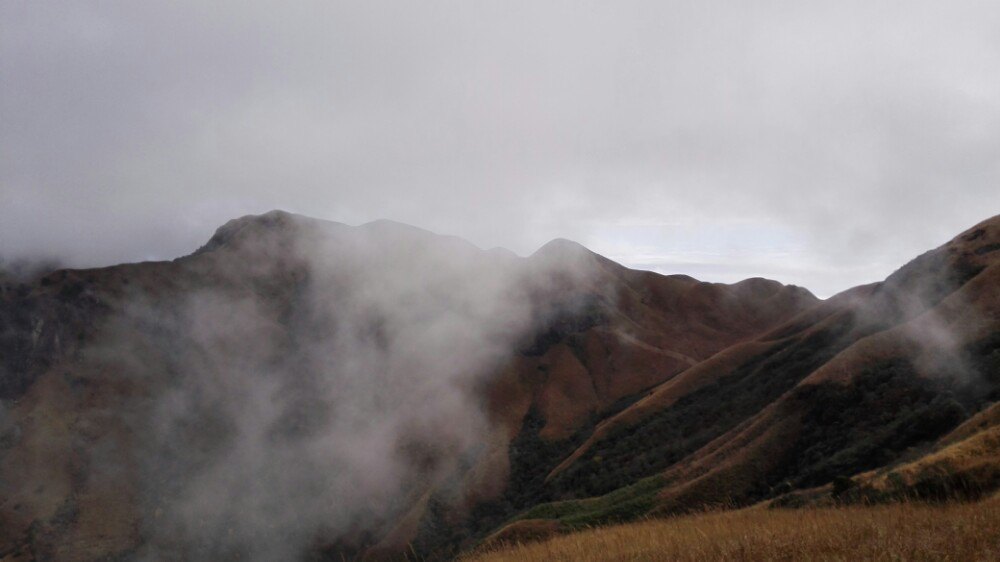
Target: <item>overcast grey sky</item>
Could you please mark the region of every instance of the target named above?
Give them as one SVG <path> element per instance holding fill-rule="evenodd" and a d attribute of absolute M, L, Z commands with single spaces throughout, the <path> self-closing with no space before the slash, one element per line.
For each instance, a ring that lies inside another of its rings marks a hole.
<path fill-rule="evenodd" d="M 277 208 L 354 224 L 384 217 L 467 238 L 481 247 L 505 246 L 525 255 L 552 237 L 569 237 L 628 265 L 724 281 L 760 275 L 806 286 L 821 296 L 883 277 L 904 262 L 1000 210 L 1000 8 L 997 2 L 846 1 L 422 2 L 60 2 L 7 0 L 0 3 L 0 256 L 55 255 L 79 266 L 178 256 L 194 250 L 227 218 Z"/>

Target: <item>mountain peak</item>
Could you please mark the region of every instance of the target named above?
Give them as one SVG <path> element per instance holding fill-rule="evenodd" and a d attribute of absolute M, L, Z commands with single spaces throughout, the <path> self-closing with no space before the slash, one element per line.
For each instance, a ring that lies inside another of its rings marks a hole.
<path fill-rule="evenodd" d="M 594 253 L 583 245 L 571 240 L 563 238 L 555 238 L 542 246 L 532 254 L 532 257 L 579 257 L 593 255 Z"/>
<path fill-rule="evenodd" d="M 292 236 L 300 233 L 303 228 L 318 226 L 344 226 L 339 223 L 314 218 L 277 209 L 258 215 L 246 215 L 229 221 L 217 229 L 207 243 L 194 252 L 195 255 L 209 252 L 248 240 L 276 236 Z"/>
<path fill-rule="evenodd" d="M 258 215 L 247 215 L 228 221 L 216 230 L 207 243 L 194 252 L 197 254 L 207 253 L 228 245 L 252 232 L 255 236 L 263 231 L 284 230 L 289 229 L 299 217 L 283 210 L 274 210 Z"/>

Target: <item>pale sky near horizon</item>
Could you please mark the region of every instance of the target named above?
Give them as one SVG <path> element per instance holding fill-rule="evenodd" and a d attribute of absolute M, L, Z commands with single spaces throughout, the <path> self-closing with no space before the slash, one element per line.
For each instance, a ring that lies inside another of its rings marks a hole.
<path fill-rule="evenodd" d="M 1000 211 L 1000 4 L 993 2 L 589 1 L 373 2 L 56 2 L 43 0 L 0 3 L 0 258 L 53 257 L 77 267 L 176 257 L 196 249 L 227 219 L 277 208 L 354 225 L 383 217 L 526 255 L 555 236 L 572 239 L 627 265 L 721 282 L 759 275 L 807 287 L 821 297 L 884 277 L 912 258 Z"/>

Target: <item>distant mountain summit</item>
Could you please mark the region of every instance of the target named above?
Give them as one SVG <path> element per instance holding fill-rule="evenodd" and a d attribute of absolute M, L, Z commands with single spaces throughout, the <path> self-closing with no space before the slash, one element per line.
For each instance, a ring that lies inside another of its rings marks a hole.
<path fill-rule="evenodd" d="M 983 222 L 901 268 L 883 282 L 859 287 L 821 302 L 805 289 L 759 278 L 726 285 L 629 269 L 568 240 L 554 240 L 526 258 L 387 220 L 353 226 L 276 211 L 228 221 L 195 253 L 173 260 L 86 270 L 57 270 L 32 280 L 0 276 L 0 558 L 86 560 L 108 557 L 280 559 L 403 556 L 446 559 L 485 540 L 501 540 L 529 527 L 561 532 L 588 525 L 715 506 L 829 501 L 930 493 L 958 485 L 969 497 L 1000 487 L 983 432 L 992 430 L 1000 380 L 1000 216 Z M 946 452 L 967 438 L 988 452 L 934 481 L 920 464 L 889 480 L 870 472 Z"/>

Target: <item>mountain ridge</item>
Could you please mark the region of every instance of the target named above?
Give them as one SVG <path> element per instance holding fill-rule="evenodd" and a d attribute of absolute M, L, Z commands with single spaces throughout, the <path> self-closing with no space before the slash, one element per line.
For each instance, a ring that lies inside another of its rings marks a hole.
<path fill-rule="evenodd" d="M 31 282 L 0 282 L 0 501 L 0 551 L 18 559 L 173 554 L 202 559 L 228 555 L 297 557 L 307 552 L 329 557 L 450 557 L 527 513 L 549 513 L 549 528 L 620 521 L 650 513 L 669 514 L 721 503 L 745 504 L 811 488 L 838 476 L 889 464 L 911 446 L 926 446 L 998 399 L 1000 291 L 1000 216 L 988 219 L 901 267 L 883 282 L 857 287 L 820 301 L 805 289 L 756 277 L 729 285 L 626 268 L 573 242 L 556 239 L 525 258 L 478 248 L 468 242 L 385 220 L 355 227 L 278 211 L 228 221 L 196 252 L 174 260 L 51 272 Z M 245 517 L 263 507 L 250 501 L 258 495 L 275 509 L 270 528 Z M 212 508 L 198 500 L 209 488 L 221 489 Z M 247 497 L 240 466 L 259 483 Z M 192 512 L 207 522 L 203 529 L 187 528 Z M 274 449 L 267 458 L 248 451 Z"/>
<path fill-rule="evenodd" d="M 812 340 L 820 345 L 801 357 L 823 357 L 799 370 L 783 393 L 752 416 L 690 452 L 647 485 L 651 492 L 632 493 L 589 516 L 588 523 L 622 520 L 621 509 L 638 500 L 644 507 L 623 519 L 646 513 L 667 515 L 709 504 L 744 504 L 781 493 L 782 486 L 795 489 L 890 463 L 902 446 L 933 443 L 937 435 L 947 447 L 949 428 L 977 411 L 995 411 L 1000 392 L 1000 305 L 1000 270 L 994 253 L 1000 233 L 1000 218 L 994 216 L 900 268 L 884 282 L 845 291 L 800 314 L 754 341 L 732 346 L 662 385 L 622 412 L 603 421 L 588 439 L 545 477 L 550 486 L 567 471 L 602 454 L 614 440 L 655 424 L 655 417 L 683 407 L 681 400 L 762 360 L 771 366 L 772 378 L 786 368 L 776 359 L 797 357 L 796 348 Z M 1000 467 L 995 466 L 996 441 L 984 436 L 975 445 L 988 448 L 975 476 L 955 475 L 950 494 L 987 494 L 1000 487 Z M 891 495 L 863 490 L 870 502 L 921 494 L 920 482 L 947 482 L 949 469 L 939 461 L 927 460 L 937 475 L 908 469 L 902 482 L 914 482 L 914 491 Z M 572 503 L 537 506 L 526 515 L 549 513 L 547 521 L 569 521 L 588 508 Z M 864 428 L 839 446 L 836 424 Z M 872 413 L 894 422 L 887 427 L 868 418 Z M 518 533 L 520 522 L 492 539 Z M 809 497 L 831 497 L 830 485 Z M 829 457 L 812 452 L 832 446 L 835 454 Z M 793 468 L 804 461 L 820 463 L 813 468 Z M 868 407 L 881 402 L 882 406 L 868 411 L 857 409 L 860 403 Z M 801 480 L 781 483 L 798 470 Z M 778 499 L 781 505 L 791 505 L 793 501 Z M 871 477 L 857 476 L 862 484 Z"/>

